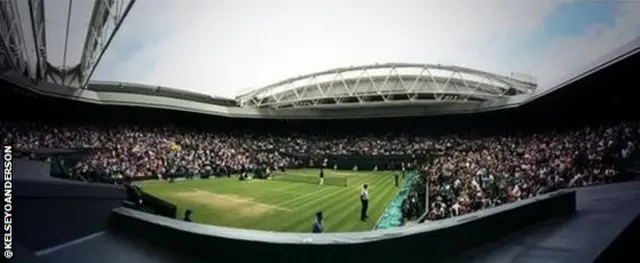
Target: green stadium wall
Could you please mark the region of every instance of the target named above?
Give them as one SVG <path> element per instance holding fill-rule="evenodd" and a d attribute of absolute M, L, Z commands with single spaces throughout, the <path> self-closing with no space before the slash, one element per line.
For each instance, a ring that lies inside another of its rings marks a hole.
<path fill-rule="evenodd" d="M 270 262 L 348 262 L 352 263 L 367 262 L 414 262 L 416 257 L 423 257 L 425 261 L 439 261 L 459 253 L 502 238 L 522 229 L 549 219 L 574 214 L 576 207 L 575 191 L 564 190 L 534 198 L 520 201 L 462 216 L 414 226 L 366 232 L 314 234 L 308 233 L 278 233 L 202 225 L 174 220 L 125 208 L 115 208 L 109 221 L 112 231 L 141 238 L 160 246 L 212 262 L 261 262 L 266 260 Z"/>

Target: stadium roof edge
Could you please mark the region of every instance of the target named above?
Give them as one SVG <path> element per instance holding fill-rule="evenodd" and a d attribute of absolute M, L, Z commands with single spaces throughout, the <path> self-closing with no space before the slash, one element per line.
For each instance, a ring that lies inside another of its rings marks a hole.
<path fill-rule="evenodd" d="M 117 86 L 126 89 L 134 90 L 138 89 L 153 90 L 163 89 L 180 94 L 189 94 L 197 96 L 208 97 L 215 99 L 226 100 L 233 101 L 235 99 L 222 96 L 210 95 L 204 93 L 200 93 L 186 90 L 160 86 L 129 82 L 103 81 L 95 80 L 97 81 L 90 81 L 89 84 L 88 89 L 91 89 L 92 87 L 104 85 Z"/>
<path fill-rule="evenodd" d="M 559 89 L 567 86 L 579 80 L 607 67 L 634 55 L 640 52 L 640 37 L 637 37 L 612 51 L 586 65 L 580 70 L 562 78 L 562 79 L 555 81 L 558 82 L 547 89 L 538 89 L 538 92 L 531 95 L 529 99 L 522 104 L 530 102 Z"/>
<path fill-rule="evenodd" d="M 234 97 L 236 100 L 256 94 L 268 89 L 284 85 L 293 82 L 322 75 L 335 74 L 348 71 L 354 71 L 371 69 L 390 68 L 403 68 L 407 67 L 424 68 L 458 71 L 471 72 L 477 74 L 482 74 L 515 82 L 532 84 L 536 83 L 529 83 L 525 80 L 517 79 L 513 77 L 505 76 L 494 73 L 462 66 L 437 64 L 421 63 L 390 62 L 389 62 L 385 63 L 379 63 L 345 67 L 340 67 L 306 74 L 290 78 L 259 88 L 250 90 Z"/>
<path fill-rule="evenodd" d="M 1 78 L 14 84 L 31 90 L 42 95 L 75 100 L 97 104 L 148 107 L 177 110 L 229 117 L 248 118 L 324 119 L 345 118 L 365 118 L 455 114 L 488 111 L 521 106 L 600 70 L 640 51 L 640 36 L 601 57 L 592 63 L 584 67 L 580 72 L 566 77 L 549 88 L 542 87 L 539 91 L 530 96 L 518 96 L 479 103 L 463 103 L 445 102 L 437 104 L 417 103 L 410 103 L 393 105 L 375 106 L 364 108 L 333 109 L 321 108 L 269 109 L 241 108 L 231 99 L 155 86 L 121 82 L 97 81 L 93 89 L 80 90 L 76 88 L 66 87 L 46 82 L 34 83 L 17 72 L 7 72 L 1 75 Z"/>

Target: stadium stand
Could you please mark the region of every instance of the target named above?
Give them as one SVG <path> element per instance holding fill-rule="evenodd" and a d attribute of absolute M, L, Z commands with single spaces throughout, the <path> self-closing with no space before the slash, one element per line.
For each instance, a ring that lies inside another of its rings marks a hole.
<path fill-rule="evenodd" d="M 514 136 L 487 137 L 477 140 L 467 141 L 445 149 L 441 155 L 433 159 L 430 164 L 424 166 L 422 172 L 428 184 L 430 205 L 429 219 L 434 220 L 459 215 L 505 203 L 527 198 L 568 187 L 578 187 L 624 181 L 622 170 L 638 160 L 638 146 L 640 135 L 640 123 L 636 121 L 567 130 Z"/>
<path fill-rule="evenodd" d="M 0 127 L 0 136 L 6 144 L 13 142 L 17 149 L 35 154 L 40 150 L 49 148 L 70 149 L 96 149 L 84 159 L 67 158 L 61 171 L 65 171 L 69 177 L 88 181 L 107 182 L 125 177 L 145 179 L 184 176 L 226 176 L 260 168 L 280 169 L 301 165 L 290 153 L 326 155 L 337 154 L 374 155 L 429 155 L 429 162 L 415 164 L 422 171 L 405 203 L 405 218 L 413 218 L 424 211 L 426 200 L 422 192 L 425 187 L 429 190 L 429 219 L 434 220 L 467 213 L 505 203 L 528 198 L 562 188 L 609 183 L 623 180 L 624 170 L 637 165 L 640 133 L 640 124 L 637 120 L 619 121 L 589 125 L 558 127 L 554 129 L 531 129 L 507 130 L 502 126 L 486 127 L 475 132 L 448 132 L 430 119 L 428 127 L 422 126 L 423 120 L 357 121 L 338 130 L 340 123 L 322 129 L 311 123 L 273 122 L 263 123 L 269 130 L 255 129 L 262 121 L 220 119 L 194 120 L 189 124 L 177 122 L 186 114 L 173 112 L 161 112 L 137 109 L 123 109 L 127 114 L 114 113 L 99 106 L 75 105 L 84 108 L 72 113 L 59 112 L 51 119 L 28 119 L 3 121 Z M 289 175 L 279 177 L 283 180 L 303 181 L 316 179 Z M 346 185 L 346 178 L 327 179 L 327 184 Z M 77 112 L 91 112 L 93 117 L 77 118 Z M 35 97 L 45 103 L 60 103 L 53 99 Z M 142 119 L 160 119 L 159 123 L 141 122 Z M 151 118 L 152 114 L 165 118 Z M 391 127 L 381 122 L 394 123 Z M 133 115 L 131 119 L 120 118 Z"/>
<path fill-rule="evenodd" d="M 561 90 L 519 108 L 485 113 L 444 116 L 345 120 L 296 120 L 235 119 L 156 109 L 94 105 L 40 96 L 15 88 L 0 89 L 0 96 L 25 107 L 7 107 L 0 124 L 0 139 L 35 159 L 41 149 L 94 149 L 85 159 L 61 161 L 59 170 L 69 178 L 88 181 L 109 182 L 120 177 L 149 178 L 195 175 L 227 176 L 249 169 L 268 167 L 275 169 L 300 166 L 299 162 L 291 153 L 326 155 L 424 155 L 429 157 L 413 164 L 421 173 L 410 182 L 411 187 L 403 201 L 403 218 L 408 221 L 416 219 L 426 211 L 428 220 L 438 220 L 531 197 L 563 188 L 589 186 L 635 179 L 640 162 L 640 111 L 637 105 L 638 91 L 625 91 L 612 81 L 617 78 L 599 76 L 584 79 L 572 89 Z M 597 91 L 607 86 L 607 93 Z"/>

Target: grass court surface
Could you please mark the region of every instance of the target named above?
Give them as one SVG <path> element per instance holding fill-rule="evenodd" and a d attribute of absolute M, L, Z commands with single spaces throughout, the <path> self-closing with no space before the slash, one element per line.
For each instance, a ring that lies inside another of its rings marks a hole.
<path fill-rule="evenodd" d="M 310 232 L 317 211 L 323 211 L 325 218 L 325 232 L 343 232 L 370 231 L 374 226 L 386 207 L 396 195 L 399 188 L 395 187 L 392 171 L 375 172 L 367 171 L 358 172 L 325 170 L 325 185 L 318 185 L 318 169 L 300 169 L 298 170 L 287 170 L 286 175 L 295 180 L 254 180 L 243 182 L 236 177 L 228 178 L 218 178 L 184 181 L 177 181 L 172 184 L 162 181 L 151 181 L 138 183 L 145 191 L 174 204 L 178 207 L 178 217 L 182 217 L 185 209 L 190 209 L 194 212 L 192 218 L 194 222 L 232 227 L 287 232 Z M 365 223 L 359 220 L 361 206 L 359 196 L 363 184 L 369 184 L 370 201 L 368 213 L 370 218 Z M 326 185 L 331 180 L 338 182 L 347 181 L 347 186 Z M 309 177 L 303 181 L 299 177 Z"/>

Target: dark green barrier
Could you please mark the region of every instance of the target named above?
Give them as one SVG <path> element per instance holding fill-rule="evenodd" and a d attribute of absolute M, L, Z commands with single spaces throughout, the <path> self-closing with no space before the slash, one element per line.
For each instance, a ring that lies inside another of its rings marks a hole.
<path fill-rule="evenodd" d="M 387 170 L 391 169 L 390 164 L 393 163 L 406 161 L 407 162 L 410 160 L 411 156 L 369 156 L 347 155 L 335 155 L 329 157 L 329 163 L 337 165 L 338 169 L 351 169 L 355 166 L 357 166 L 359 170 L 373 170 L 376 166 L 381 170 Z"/>
<path fill-rule="evenodd" d="M 328 159 L 330 166 L 337 165 L 339 169 L 351 169 L 355 166 L 357 166 L 359 170 L 373 170 L 375 166 L 380 170 L 400 170 L 400 163 L 411 163 L 417 160 L 426 160 L 426 156 L 406 155 L 378 155 L 374 156 L 358 155 L 330 155 Z"/>
<path fill-rule="evenodd" d="M 468 215 L 415 226 L 379 231 L 352 233 L 329 233 L 325 234 L 283 233 L 236 229 L 183 222 L 144 213 L 124 208 L 115 209 L 109 224 L 113 230 L 137 236 L 164 247 L 199 257 L 210 262 L 348 262 L 352 263 L 367 262 L 415 262 L 438 261 L 472 248 L 504 237 L 528 226 L 556 217 L 569 215 L 575 212 L 576 206 L 575 191 L 566 190 L 490 209 Z"/>
<path fill-rule="evenodd" d="M 327 161 L 327 167 L 332 168 L 336 165 L 338 169 L 353 169 L 354 166 L 357 166 L 359 170 L 374 170 L 374 166 L 381 170 L 400 170 L 400 163 L 411 163 L 416 160 L 425 160 L 427 156 L 423 155 L 344 155 L 319 155 L 295 154 L 281 153 L 284 155 L 295 158 L 303 165 L 297 168 L 318 168 L 323 165 L 325 158 Z"/>
<path fill-rule="evenodd" d="M 141 191 L 141 197 L 143 204 L 143 208 L 154 214 L 171 218 L 176 218 L 177 212 L 177 206 L 170 203 L 143 191 Z"/>

